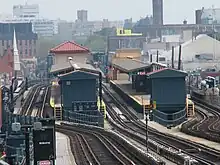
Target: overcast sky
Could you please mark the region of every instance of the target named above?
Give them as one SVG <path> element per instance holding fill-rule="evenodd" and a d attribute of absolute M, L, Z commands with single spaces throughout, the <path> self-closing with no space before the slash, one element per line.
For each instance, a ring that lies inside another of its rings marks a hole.
<path fill-rule="evenodd" d="M 110 20 L 123 20 L 131 17 L 135 20 L 139 20 L 142 16 L 143 17 L 147 15 L 151 15 L 152 11 L 152 0 L 29 0 L 28 3 L 38 3 L 40 6 L 40 15 L 47 18 L 54 19 L 60 18 L 61 19 L 72 20 L 76 20 L 76 10 L 80 9 L 84 9 L 88 10 L 88 14 L 89 20 L 99 20 L 104 18 L 108 18 Z M 194 9 L 201 9 L 202 7 L 211 8 L 213 4 L 216 8 L 220 7 L 220 0 L 164 0 L 164 23 L 182 23 L 183 19 L 187 19 L 189 23 L 194 23 L 195 16 Z M 0 13 L 12 13 L 12 6 L 15 4 L 24 4 L 26 0 L 1 0 Z"/>

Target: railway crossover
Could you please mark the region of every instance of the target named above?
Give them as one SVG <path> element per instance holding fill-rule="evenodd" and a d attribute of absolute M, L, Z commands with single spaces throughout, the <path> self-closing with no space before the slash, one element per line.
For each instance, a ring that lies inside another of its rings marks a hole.
<path fill-rule="evenodd" d="M 34 86 L 33 87 L 29 93 L 28 94 L 21 108 L 19 113 L 22 115 L 37 117 L 43 117 L 44 109 L 45 109 L 45 105 L 47 100 L 48 90 L 49 87 L 43 84 L 38 84 Z"/>
<path fill-rule="evenodd" d="M 80 127 L 75 126 L 71 125 L 63 125 L 61 126 L 56 126 L 56 130 L 69 136 L 71 144 L 71 149 L 76 159 L 77 164 L 82 165 L 80 164 L 86 165 L 95 164 L 99 165 L 103 164 L 114 165 L 130 165 L 134 164 L 143 165 L 149 164 L 150 165 L 162 165 L 161 162 L 151 161 L 149 159 L 146 155 L 141 154 L 137 152 L 134 148 L 129 147 L 122 139 L 118 138 L 113 134 L 109 132 L 105 131 L 101 129 L 91 129 Z"/>
<path fill-rule="evenodd" d="M 195 108 L 197 115 L 197 117 L 188 122 L 183 125 L 182 130 L 182 131 L 186 133 L 213 141 L 218 142 L 220 142 L 220 116 L 219 109 L 216 107 L 212 106 L 205 102 L 195 97 L 192 97 L 193 100 L 195 104 Z"/>
<path fill-rule="evenodd" d="M 149 128 L 149 140 L 148 142 L 149 148 L 170 160 L 178 164 L 182 164 L 191 162 L 191 164 L 219 164 L 220 162 L 219 156 L 220 152 L 216 150 L 206 147 L 190 141 L 161 133 L 155 129 Z M 146 131 L 145 124 L 139 120 L 137 116 L 132 112 L 131 107 L 127 106 L 125 102 L 120 98 L 116 96 L 118 96 L 114 91 L 110 90 L 104 85 L 103 87 L 104 93 L 103 97 L 106 103 L 108 112 L 111 117 L 115 122 L 111 122 L 115 126 L 122 132 L 133 139 L 144 145 L 146 144 Z M 115 114 L 114 106 L 118 108 L 125 115 L 123 120 L 116 112 Z"/>

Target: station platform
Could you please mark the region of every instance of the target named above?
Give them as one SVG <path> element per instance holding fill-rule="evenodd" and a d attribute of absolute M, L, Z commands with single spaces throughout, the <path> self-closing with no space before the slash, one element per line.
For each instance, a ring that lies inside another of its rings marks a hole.
<path fill-rule="evenodd" d="M 56 132 L 56 156 L 57 154 L 56 163 L 54 164 L 59 165 L 76 165 L 76 163 L 73 155 L 72 154 L 70 147 L 70 145 L 69 138 L 65 135 L 58 132 Z"/>
<path fill-rule="evenodd" d="M 132 82 L 127 80 L 111 80 L 110 83 L 114 84 L 130 97 L 132 99 L 140 105 L 150 105 L 150 96 L 140 92 L 137 93 L 133 88 L 132 90 Z"/>
<path fill-rule="evenodd" d="M 165 127 L 157 123 L 152 121 L 148 121 L 148 126 L 155 129 L 160 132 L 171 135 L 176 137 L 185 139 L 190 141 L 195 142 L 202 145 L 207 146 L 216 150 L 219 150 L 220 152 L 220 143 L 213 142 L 202 138 L 196 137 L 186 134 L 182 132 L 181 132 L 180 128 L 181 130 L 181 125 L 175 127 L 170 129 L 168 129 Z M 145 123 L 146 123 L 145 120 L 140 120 Z"/>
<path fill-rule="evenodd" d="M 195 142 L 199 144 L 204 145 L 209 147 L 220 151 L 220 143 L 213 142 L 205 139 L 192 136 L 184 133 L 180 131 L 181 127 L 181 125 L 179 125 L 173 128 L 169 129 L 166 127 L 160 124 L 153 121 L 148 121 L 149 127 L 153 128 L 159 131 L 160 132 L 168 134 L 175 136 L 179 138 L 181 138 Z M 135 96 L 135 91 L 133 91 L 131 87 L 131 83 L 129 84 L 125 84 L 126 81 L 121 81 L 115 81 L 111 82 L 114 83 L 119 87 L 126 93 L 134 94 Z M 139 117 L 143 123 L 146 123 L 144 119 L 143 121 L 143 113 L 139 113 L 134 110 L 130 105 L 129 107 L 128 107 L 131 112 Z M 109 88 L 112 93 L 114 93 L 114 95 L 118 95 L 113 89 Z M 123 102 L 123 99 L 121 98 L 118 99 L 122 101 L 120 102 Z M 127 82 L 129 82 L 128 80 Z"/>

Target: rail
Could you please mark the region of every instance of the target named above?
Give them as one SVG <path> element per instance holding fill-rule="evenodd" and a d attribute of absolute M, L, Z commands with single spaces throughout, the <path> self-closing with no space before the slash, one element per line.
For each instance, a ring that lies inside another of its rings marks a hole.
<path fill-rule="evenodd" d="M 177 163 L 181 164 L 185 163 L 185 156 L 190 156 L 195 159 L 199 162 L 205 164 L 209 164 L 213 162 L 219 162 L 219 151 L 213 150 L 212 149 L 181 138 L 179 138 L 161 133 L 155 130 L 156 129 L 149 128 L 149 133 L 150 141 L 149 139 L 149 145 L 153 150 L 157 152 L 158 147 L 166 154 L 162 155 L 165 157 L 169 157 L 169 158 Z M 114 104 L 123 112 L 125 116 L 128 120 L 128 122 L 122 124 L 122 123 L 121 119 L 117 117 L 113 118 L 113 119 L 119 123 L 120 127 L 115 127 L 118 128 L 121 132 L 125 133 L 125 132 L 137 140 L 142 144 L 145 145 L 145 138 L 146 134 L 145 131 L 146 131 L 144 123 L 140 122 L 136 114 L 131 111 L 132 108 L 127 106 L 125 102 L 121 99 L 119 97 L 118 98 L 116 93 L 112 94 L 112 92 L 107 87 L 103 86 L 104 93 L 108 95 L 107 96 L 111 98 L 111 99 L 108 98 L 109 103 L 105 103 L 108 105 L 108 113 L 112 115 L 114 111 L 113 107 L 112 109 L 112 104 Z M 196 153 L 191 153 L 186 151 L 190 150 L 188 149 L 196 151 Z M 168 148 L 172 147 L 172 151 L 168 151 L 167 147 Z M 202 148 L 202 151 L 199 151 L 198 148 Z M 133 130 L 132 132 L 128 132 L 128 130 Z M 151 139 L 153 143 L 150 143 Z M 160 145 L 162 146 L 164 147 L 160 147 Z M 207 159 L 207 155 L 209 155 L 208 157 Z M 178 161 L 182 160 L 182 162 Z M 156 143 L 157 145 L 153 144 Z M 104 95 L 103 98 L 105 98 Z M 172 142 L 172 144 L 169 143 Z"/>

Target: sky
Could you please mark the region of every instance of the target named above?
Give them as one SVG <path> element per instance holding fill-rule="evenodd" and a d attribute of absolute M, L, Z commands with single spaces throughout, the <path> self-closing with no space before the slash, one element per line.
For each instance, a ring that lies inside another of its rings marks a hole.
<path fill-rule="evenodd" d="M 152 0 L 90 0 L 32 0 L 28 0 L 29 4 L 40 4 L 40 15 L 45 18 L 54 19 L 61 18 L 59 19 L 73 21 L 76 19 L 76 11 L 79 9 L 83 9 L 88 10 L 88 20 L 101 20 L 107 18 L 110 20 L 123 20 L 127 18 L 132 18 L 136 21 L 152 13 Z M 173 23 L 182 23 L 185 18 L 189 23 L 195 23 L 195 10 L 203 7 L 210 8 L 214 5 L 215 8 L 220 8 L 220 0 L 164 0 L 164 24 Z M 12 13 L 12 6 L 16 4 L 24 4 L 26 0 L 7 0 L 5 1 L 1 0 L 0 13 Z"/>

